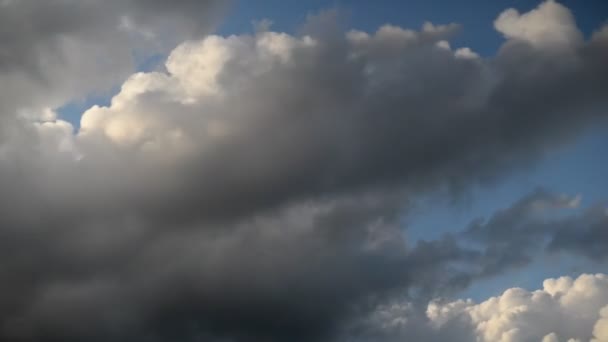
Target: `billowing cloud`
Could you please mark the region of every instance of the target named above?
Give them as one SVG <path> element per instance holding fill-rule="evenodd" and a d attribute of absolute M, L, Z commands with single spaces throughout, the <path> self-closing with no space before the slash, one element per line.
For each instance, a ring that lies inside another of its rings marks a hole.
<path fill-rule="evenodd" d="M 605 88 L 605 41 L 600 34 L 585 44 L 567 50 L 577 61 L 553 63 L 559 52 L 540 50 L 516 39 L 508 42 L 495 60 L 468 57 L 437 46 L 458 27 L 428 25 L 418 32 L 385 25 L 374 34 L 352 31 L 344 37 L 332 32 L 298 37 L 274 32 L 259 32 L 253 36 L 210 37 L 180 45 L 170 54 L 165 71 L 131 75 L 109 107 L 94 107 L 84 113 L 75 144 L 83 158 L 79 165 L 103 164 L 104 176 L 121 171 L 110 169 L 154 169 L 154 175 L 142 176 L 151 172 L 138 170 L 139 178 L 122 183 L 123 174 L 110 175 L 103 186 L 127 192 L 128 203 L 151 202 L 141 205 L 163 215 L 232 217 L 306 198 L 393 185 L 404 186 L 416 191 L 445 186 L 458 187 L 473 181 L 486 181 L 563 143 L 583 125 L 602 116 Z"/>
<path fill-rule="evenodd" d="M 374 33 L 341 29 L 330 11 L 310 19 L 299 35 L 271 31 L 263 25 L 252 35 L 195 35 L 209 27 L 199 11 L 216 12 L 216 2 L 178 1 L 178 7 L 159 1 L 119 1 L 51 2 L 38 6 L 32 1 L 5 1 L 1 13 L 14 22 L 0 39 L 10 53 L 0 56 L 0 111 L 5 125 L 0 126 L 0 280 L 0 339 L 30 341 L 222 340 L 251 341 L 321 341 L 338 339 L 379 304 L 400 295 L 410 303 L 394 311 L 417 312 L 414 319 L 427 320 L 417 306 L 435 295 L 450 295 L 476 280 L 525 263 L 540 251 L 568 251 L 605 261 L 603 240 L 606 218 L 595 211 L 568 217 L 553 229 L 533 213 L 548 208 L 574 208 L 580 200 L 540 191 L 484 222 L 474 222 L 467 231 L 410 246 L 402 225 L 410 203 L 420 195 L 436 189 L 466 190 L 470 184 L 486 184 L 569 142 L 584 126 L 605 120 L 608 85 L 608 36 L 606 27 L 584 42 L 567 8 L 549 0 L 531 13 L 503 12 L 495 26 L 508 39 L 495 57 L 482 58 L 469 48 L 451 49 L 449 40 L 461 26 L 426 24 L 418 31 L 385 24 Z M 132 68 L 133 42 L 142 43 L 144 52 L 188 37 L 170 52 L 162 70 L 130 74 L 108 106 L 94 106 L 83 113 L 79 131 L 57 117 L 56 107 L 77 96 L 112 85 Z M 604 327 L 598 308 L 580 336 L 601 335 Z M 437 308 L 460 317 L 474 304 L 457 302 L 454 309 Z M 549 329 L 538 338 L 565 338 L 561 329 Z M 479 334 L 456 321 L 448 323 L 463 334 Z M 434 336 L 432 331 L 411 329 L 403 336 Z M 507 254 L 513 244 L 523 247 L 519 253 Z M 169 27 L 180 34 L 159 37 Z M 549 239 L 546 245 L 536 244 L 537 237 Z"/>
<path fill-rule="evenodd" d="M 363 335 L 370 334 L 362 340 L 375 341 L 397 341 L 413 338 L 428 341 L 444 341 L 448 339 L 455 342 L 482 341 L 520 342 L 529 341 L 549 342 L 606 341 L 605 328 L 605 314 L 608 307 L 608 277 L 604 274 L 582 274 L 578 278 L 564 277 L 544 280 L 542 289 L 531 291 L 520 288 L 510 288 L 500 295 L 478 303 L 468 300 L 460 300 L 449 302 L 436 300 L 429 303 L 424 314 L 420 315 L 409 302 L 396 302 L 378 307 L 361 325 L 358 332 L 365 331 Z"/>
<path fill-rule="evenodd" d="M 574 17 L 568 9 L 553 0 L 548 0 L 540 5 L 538 8 L 524 14 L 520 14 L 517 10 L 511 9 L 504 11 L 494 22 L 495 28 L 507 38 L 511 39 L 524 41 L 538 48 L 561 48 L 566 49 L 574 47 L 583 43 L 583 36 L 576 26 Z"/>

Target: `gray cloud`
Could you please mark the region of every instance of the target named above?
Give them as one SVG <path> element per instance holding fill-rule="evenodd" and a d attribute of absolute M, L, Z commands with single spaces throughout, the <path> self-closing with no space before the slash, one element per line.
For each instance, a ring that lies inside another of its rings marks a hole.
<path fill-rule="evenodd" d="M 466 190 L 471 183 L 487 184 L 573 139 L 587 125 L 603 122 L 606 110 L 608 35 L 606 29 L 583 42 L 567 9 L 551 1 L 541 5 L 542 20 L 513 13 L 499 18 L 495 25 L 508 39 L 496 56 L 484 60 L 468 49 L 450 50 L 447 40 L 460 29 L 458 25 L 425 25 L 419 32 L 386 25 L 373 34 L 356 31 L 343 32 L 330 11 L 312 19 L 297 36 L 262 30 L 251 36 L 209 36 L 184 42 L 171 51 L 163 71 L 132 74 L 108 107 L 92 107 L 83 114 L 80 131 L 54 116 L 52 109 L 75 96 L 110 85 L 128 71 L 134 44 L 166 44 L 161 34 L 170 26 L 181 32 L 172 39 L 185 39 L 209 26 L 199 11 L 215 12 L 215 2 L 180 1 L 176 8 L 160 1 L 96 2 L 50 2 L 40 6 L 27 2 L 10 2 L 11 10 L 3 11 L 15 23 L 0 43 L 11 47 L 0 59 L 0 110 L 6 123 L 0 130 L 0 279 L 0 339 L 31 341 L 119 341 L 226 340 L 230 341 L 333 340 L 347 324 L 368 314 L 376 305 L 398 293 L 417 303 L 436 295 L 455 293 L 476 279 L 526 263 L 536 245 L 532 237 L 553 236 L 549 249 L 577 251 L 601 230 L 591 223 L 583 233 L 565 227 L 550 236 L 548 227 L 529 216 L 528 207 L 537 199 L 553 204 L 553 195 L 541 192 L 484 222 L 471 226 L 468 233 L 409 246 L 401 226 L 409 204 L 421 194 L 438 189 Z M 110 54 L 120 65 L 92 66 L 87 62 Z M 508 243 L 526 246 L 519 255 L 506 255 Z M 474 238 L 479 248 L 463 247 L 465 238 Z M 41 61 L 49 52 L 51 63 Z"/>
<path fill-rule="evenodd" d="M 338 318 L 348 316 L 356 302 L 374 294 L 383 295 L 408 283 L 408 274 L 402 270 L 406 251 L 397 222 L 398 214 L 393 202 L 370 195 L 360 199 L 333 200 L 322 204 L 306 203 L 277 214 L 253 217 L 230 227 L 219 227 L 215 230 L 168 227 L 166 232 L 154 233 L 132 221 L 106 222 L 91 226 L 56 228 L 47 234 L 14 232 L 2 241 L 3 277 L 11 281 L 3 283 L 3 333 L 6 338 L 76 340 L 84 338 L 93 340 L 136 339 L 148 334 L 162 340 L 193 339 L 204 335 L 242 340 L 289 339 L 316 340 L 331 335 Z M 12 246 L 28 247 L 27 251 L 12 248 Z"/>
<path fill-rule="evenodd" d="M 33 0 L 11 1 L 0 2 L 0 75 L 2 82 L 0 89 L 0 117 L 15 116 L 17 111 L 35 111 L 41 106 L 59 107 L 69 101 L 77 100 L 93 92 L 103 92 L 118 84 L 134 70 L 133 55 L 143 55 L 166 52 L 168 48 L 185 39 L 196 37 L 192 32 L 207 33 L 216 24 L 218 11 L 225 7 L 220 1 L 209 0 L 172 2 L 170 6 L 159 1 L 137 0 L 84 1 L 62 0 L 39 1 Z"/>
<path fill-rule="evenodd" d="M 467 238 L 480 242 L 502 262 L 517 264 L 517 260 L 524 262 L 531 260 L 538 251 L 575 253 L 596 261 L 605 262 L 608 256 L 606 252 L 607 243 L 608 217 L 606 207 L 598 204 L 586 209 L 582 213 L 559 218 L 547 217 L 551 209 L 568 208 L 577 208 L 581 197 L 572 197 L 556 194 L 543 189 L 539 189 L 520 200 L 511 207 L 497 213 L 487 221 L 473 222 L 463 235 Z"/>

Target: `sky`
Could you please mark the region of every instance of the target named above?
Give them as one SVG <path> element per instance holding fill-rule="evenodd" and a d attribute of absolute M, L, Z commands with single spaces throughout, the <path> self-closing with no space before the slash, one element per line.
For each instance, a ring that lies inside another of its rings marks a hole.
<path fill-rule="evenodd" d="M 608 134 L 608 1 L 480 1 L 313 0 L 305 1 L 138 0 L 78 1 L 0 0 L 0 207 L 0 341 L 246 341 L 401 341 L 608 342 Z"/>

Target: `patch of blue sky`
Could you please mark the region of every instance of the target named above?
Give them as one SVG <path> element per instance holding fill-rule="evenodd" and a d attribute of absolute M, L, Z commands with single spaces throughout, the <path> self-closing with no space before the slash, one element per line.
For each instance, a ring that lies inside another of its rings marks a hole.
<path fill-rule="evenodd" d="M 85 111 L 95 105 L 102 106 L 109 106 L 112 96 L 120 90 L 118 86 L 109 90 L 95 94 L 90 94 L 82 98 L 73 100 L 62 106 L 56 109 L 59 118 L 69 122 L 73 125 L 75 130 L 78 131 L 80 127 L 80 119 Z"/>

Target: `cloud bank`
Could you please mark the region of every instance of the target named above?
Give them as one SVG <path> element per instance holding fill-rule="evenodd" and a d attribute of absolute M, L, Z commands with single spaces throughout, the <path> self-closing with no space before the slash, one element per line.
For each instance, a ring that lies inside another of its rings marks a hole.
<path fill-rule="evenodd" d="M 19 341 L 335 341 L 352 327 L 365 337 L 371 327 L 356 325 L 380 304 L 404 296 L 420 320 L 419 303 L 463 289 L 474 280 L 525 264 L 538 253 L 566 252 L 606 262 L 606 215 L 599 208 L 552 223 L 533 215 L 539 208 L 572 208 L 578 201 L 545 191 L 535 192 L 505 211 L 440 240 L 409 244 L 402 221 L 417 196 L 436 190 L 465 191 L 473 184 L 488 184 L 573 140 L 585 126 L 605 122 L 608 87 L 608 27 L 584 41 L 568 8 L 549 0 L 527 14 L 508 10 L 499 15 L 494 26 L 507 39 L 495 57 L 482 58 L 469 48 L 451 49 L 449 39 L 461 29 L 458 24 L 425 24 L 419 31 L 386 25 L 372 33 L 342 29 L 332 10 L 309 18 L 298 36 L 261 27 L 252 35 L 205 35 L 223 5 L 215 2 L 181 1 L 174 7 L 159 1 L 49 1 L 0 1 L 1 46 L 0 63 L 0 255 L 0 339 Z M 478 307 L 468 302 L 430 305 L 444 315 L 460 317 L 470 325 L 452 324 L 463 333 L 489 340 L 526 341 L 530 338 L 571 338 L 553 325 L 541 332 L 495 323 L 493 315 L 465 318 Z M 133 54 L 159 52 L 177 40 L 181 43 L 170 52 L 162 70 L 131 73 L 107 106 L 94 106 L 83 113 L 79 130 L 57 116 L 55 109 L 69 100 L 110 87 L 133 70 Z M 605 314 L 593 307 L 573 337 L 603 339 Z M 515 289 L 495 315 L 507 317 L 511 300 L 535 307 L 534 294 Z M 542 305 L 559 306 L 545 285 Z M 435 333 L 409 326 L 404 336 Z M 597 288 L 605 288 L 604 276 L 596 276 Z M 512 254 L 514 245 L 525 247 Z"/>

